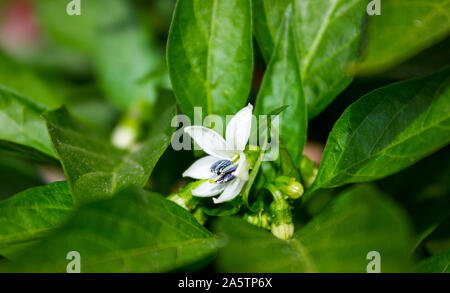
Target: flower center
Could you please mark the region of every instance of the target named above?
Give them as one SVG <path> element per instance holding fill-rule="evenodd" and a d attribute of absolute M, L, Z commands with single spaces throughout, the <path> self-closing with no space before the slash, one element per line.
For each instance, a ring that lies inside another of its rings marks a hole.
<path fill-rule="evenodd" d="M 236 165 L 233 161 L 227 160 L 220 160 L 211 165 L 210 170 L 212 173 L 216 175 L 215 178 L 210 180 L 211 184 L 212 182 L 221 183 L 225 183 L 230 181 L 234 179 L 236 177 L 232 174 L 236 171 L 237 167 L 237 163 Z"/>

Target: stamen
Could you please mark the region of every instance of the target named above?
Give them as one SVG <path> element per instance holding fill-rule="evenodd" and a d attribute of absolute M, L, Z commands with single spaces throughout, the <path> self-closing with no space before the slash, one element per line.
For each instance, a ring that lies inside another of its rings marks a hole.
<path fill-rule="evenodd" d="M 215 171 L 218 165 L 222 163 L 222 160 L 220 160 L 216 162 L 210 167 L 210 171 L 213 173 L 215 173 Z"/>
<path fill-rule="evenodd" d="M 217 175 L 218 175 L 222 174 L 224 169 L 233 164 L 231 161 L 226 161 L 221 164 L 219 166 L 217 170 Z"/>
<path fill-rule="evenodd" d="M 223 172 L 221 173 L 226 174 L 232 173 L 237 169 L 237 165 L 231 165 L 228 169 L 222 170 Z"/>
<path fill-rule="evenodd" d="M 211 183 L 215 182 L 220 184 L 228 182 L 234 179 L 235 177 L 233 174 L 236 170 L 238 166 L 235 162 L 228 160 L 221 160 L 216 162 L 210 167 L 210 171 L 216 175 L 211 179 L 208 181 Z"/>
<path fill-rule="evenodd" d="M 220 175 L 224 172 L 221 172 L 226 168 L 234 164 L 232 163 L 234 162 L 227 160 L 221 160 L 216 162 L 210 167 L 210 171 L 213 173 L 217 173 L 215 174 Z"/>
<path fill-rule="evenodd" d="M 224 175 L 223 176 L 216 180 L 216 182 L 220 184 L 222 183 L 226 183 L 234 179 L 235 177 L 232 173 L 228 173 Z"/>

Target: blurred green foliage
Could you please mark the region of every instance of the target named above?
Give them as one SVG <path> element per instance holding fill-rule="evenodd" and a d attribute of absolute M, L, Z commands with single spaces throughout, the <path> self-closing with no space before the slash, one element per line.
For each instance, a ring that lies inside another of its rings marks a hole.
<path fill-rule="evenodd" d="M 83 272 L 155 272 L 199 270 L 207 264 L 219 272 L 366 272 L 368 251 L 381 251 L 382 272 L 448 272 L 450 244 L 450 175 L 449 128 L 450 0 L 385 0 L 380 17 L 365 14 L 366 1 L 322 0 L 152 0 L 82 0 L 82 16 L 70 16 L 65 13 L 67 0 L 5 0 L 0 2 L 0 211 L 0 255 L 10 261 L 0 263 L 1 272 L 64 272 L 67 264 L 65 253 L 76 248 L 83 254 Z M 252 184 L 245 188 L 245 197 L 222 205 L 212 205 L 209 197 L 198 201 L 204 214 L 217 217 L 202 227 L 190 213 L 160 196 L 175 192 L 187 183 L 181 174 L 201 152 L 174 151 L 169 145 L 174 129 L 171 119 L 176 112 L 192 115 L 194 106 L 204 106 L 204 114 L 233 114 L 248 102 L 254 103 L 257 114 L 267 114 L 274 109 L 282 109 L 280 159 L 272 165 L 264 162 L 253 171 Z M 272 198 L 264 186 L 280 174 L 291 176 L 301 182 L 300 161 L 307 140 L 327 145 L 317 180 L 307 194 L 293 203 L 294 237 L 287 241 L 279 240 L 267 231 L 240 220 L 246 200 L 260 213 Z M 131 114 L 135 119 L 136 140 L 123 150 L 114 145 L 114 134 Z M 49 165 L 63 172 L 67 181 L 48 184 L 44 170 Z M 133 116 L 133 108 L 146 104 L 144 115 Z M 371 185 L 343 186 L 348 183 L 374 181 Z M 399 142 L 401 147 L 390 151 Z"/>

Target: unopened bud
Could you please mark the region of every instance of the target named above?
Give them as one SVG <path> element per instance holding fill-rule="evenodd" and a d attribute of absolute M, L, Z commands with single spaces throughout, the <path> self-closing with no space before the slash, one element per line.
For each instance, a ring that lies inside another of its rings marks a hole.
<path fill-rule="evenodd" d="M 141 137 L 143 130 L 145 126 L 148 122 L 149 113 L 151 112 L 152 106 L 151 104 L 145 101 L 137 101 L 129 107 L 129 109 L 124 113 L 114 131 L 113 132 L 111 139 L 112 144 L 117 147 L 123 149 L 128 149 L 132 147 Z"/>
<path fill-rule="evenodd" d="M 318 171 L 317 166 L 316 168 L 316 163 L 305 156 L 302 156 L 300 162 L 300 171 L 302 176 L 303 182 L 304 183 L 306 188 L 310 187 L 316 178 Z"/>
<path fill-rule="evenodd" d="M 291 208 L 287 201 L 283 199 L 275 200 L 270 204 L 271 222 L 275 224 L 288 223 L 292 222 L 292 219 Z"/>
<path fill-rule="evenodd" d="M 294 232 L 294 227 L 293 223 L 283 223 L 277 224 L 273 223 L 271 227 L 271 231 L 273 234 L 275 236 L 280 239 L 285 240 L 287 240 L 291 238 Z"/>
<path fill-rule="evenodd" d="M 286 240 L 290 238 L 293 234 L 294 230 L 294 226 L 292 222 L 292 218 L 291 207 L 286 199 L 279 195 L 282 193 L 272 184 L 268 184 L 267 188 L 271 193 L 275 200 L 270 204 L 270 210 L 271 230 L 274 235 L 278 238 Z M 287 177 L 281 180 L 285 180 Z"/>
<path fill-rule="evenodd" d="M 128 148 L 135 142 L 137 137 L 137 133 L 136 130 L 130 127 L 126 126 L 118 126 L 114 131 L 112 137 L 112 141 L 113 145 L 119 148 L 123 149 Z"/>
<path fill-rule="evenodd" d="M 252 214 L 246 213 L 243 217 L 247 222 L 258 227 L 264 228 L 266 229 L 270 229 L 269 217 L 267 213 L 263 212 L 263 213 Z"/>
<path fill-rule="evenodd" d="M 301 197 L 303 195 L 304 191 L 302 184 L 296 181 L 295 178 L 284 176 L 279 176 L 275 181 L 276 187 L 284 194 L 289 198 L 292 199 L 297 199 Z"/>

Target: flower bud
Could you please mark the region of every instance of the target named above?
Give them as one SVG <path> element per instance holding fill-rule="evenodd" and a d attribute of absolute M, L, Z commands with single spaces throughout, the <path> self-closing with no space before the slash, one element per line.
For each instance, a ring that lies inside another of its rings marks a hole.
<path fill-rule="evenodd" d="M 307 188 L 312 185 L 312 184 L 316 178 L 318 171 L 317 166 L 316 168 L 316 163 L 305 156 L 302 156 L 300 162 L 300 171 L 303 179 L 303 183 L 304 183 L 306 188 Z"/>
<path fill-rule="evenodd" d="M 303 195 L 304 191 L 302 184 L 296 181 L 295 178 L 284 176 L 279 176 L 275 181 L 276 187 L 285 195 L 289 198 L 292 199 L 297 199 Z"/>
<path fill-rule="evenodd" d="M 112 144 L 117 147 L 123 149 L 129 148 L 136 140 L 137 136 L 137 132 L 134 128 L 127 126 L 120 126 L 120 125 L 114 129 L 112 136 Z"/>
<path fill-rule="evenodd" d="M 292 219 L 291 208 L 286 200 L 282 199 L 278 199 L 276 200 L 275 200 L 270 204 L 271 222 L 275 224 L 287 223 L 291 223 Z"/>
<path fill-rule="evenodd" d="M 272 184 L 268 184 L 266 187 L 271 193 L 274 199 L 269 208 L 270 212 L 271 230 L 276 237 L 284 240 L 288 239 L 293 235 L 294 227 L 292 222 L 292 218 L 291 207 L 286 199 L 282 195 L 282 193 L 278 190 L 276 186 Z M 279 179 L 282 181 L 289 177 Z"/>
<path fill-rule="evenodd" d="M 277 224 L 273 223 L 271 226 L 271 231 L 273 234 L 275 236 L 280 239 L 285 240 L 287 240 L 291 238 L 293 234 L 294 230 L 294 226 L 293 223 L 283 223 Z"/>
<path fill-rule="evenodd" d="M 119 148 L 124 149 L 128 149 L 132 147 L 139 139 L 142 133 L 145 126 L 148 122 L 148 113 L 151 112 L 152 105 L 145 101 L 138 101 L 130 106 L 128 110 L 124 114 L 121 118 L 118 124 L 113 132 L 111 139 L 112 144 Z"/>
<path fill-rule="evenodd" d="M 267 213 L 263 212 L 261 213 L 254 214 L 252 213 L 246 213 L 243 217 L 244 220 L 253 225 L 266 229 L 270 229 L 269 216 Z"/>

